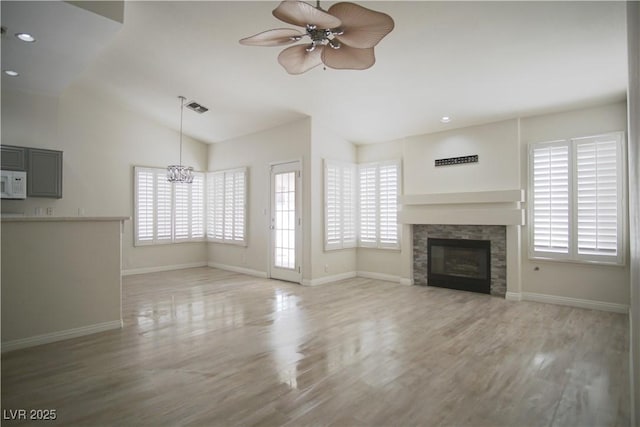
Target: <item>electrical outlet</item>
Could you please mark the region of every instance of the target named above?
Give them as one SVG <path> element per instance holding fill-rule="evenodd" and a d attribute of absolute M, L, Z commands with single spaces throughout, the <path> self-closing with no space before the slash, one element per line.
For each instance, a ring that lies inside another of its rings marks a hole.
<path fill-rule="evenodd" d="M 326 263 L 324 267 L 324 271 L 326 274 L 329 270 L 329 265 L 327 264 Z"/>
<path fill-rule="evenodd" d="M 54 208 L 52 207 L 47 207 L 46 210 L 46 215 L 49 216 L 53 216 L 54 214 Z"/>

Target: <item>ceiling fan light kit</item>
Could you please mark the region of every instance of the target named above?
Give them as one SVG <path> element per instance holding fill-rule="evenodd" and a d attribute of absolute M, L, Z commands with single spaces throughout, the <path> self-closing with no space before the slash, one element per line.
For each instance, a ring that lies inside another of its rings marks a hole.
<path fill-rule="evenodd" d="M 334 69 L 343 69 L 362 70 L 370 68 L 375 62 L 374 48 L 394 27 L 394 20 L 387 14 L 371 10 L 353 3 L 345 2 L 333 4 L 327 12 L 320 8 L 318 0 L 316 7 L 298 0 L 285 0 L 272 12 L 275 17 L 289 24 L 303 27 L 305 31 L 284 28 L 268 30 L 240 40 L 241 44 L 252 46 L 282 46 L 295 43 L 308 37 L 310 42 L 289 47 L 279 54 L 278 61 L 289 74 L 301 74 L 321 64 Z"/>

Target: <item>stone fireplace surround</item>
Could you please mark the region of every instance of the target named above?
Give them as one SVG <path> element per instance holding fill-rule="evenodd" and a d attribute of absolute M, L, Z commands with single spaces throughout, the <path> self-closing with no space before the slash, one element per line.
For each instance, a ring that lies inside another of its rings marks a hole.
<path fill-rule="evenodd" d="M 491 279 L 490 294 L 496 296 L 505 297 L 506 293 L 506 226 L 498 225 L 475 225 L 417 224 L 413 227 L 413 271 L 414 285 L 428 285 L 427 275 L 428 271 L 427 267 L 428 263 L 427 238 L 458 239 L 487 240 L 491 241 Z"/>
<path fill-rule="evenodd" d="M 525 223 L 525 213 L 522 205 L 525 200 L 524 190 L 515 189 L 454 193 L 406 194 L 400 196 L 399 223 L 409 226 L 407 231 L 411 237 L 409 241 L 423 239 L 424 245 L 412 241 L 406 248 L 410 282 L 414 284 L 426 284 L 427 269 L 426 264 L 427 238 L 464 238 L 491 241 L 492 251 L 492 273 L 491 294 L 512 299 L 521 292 L 521 228 Z M 424 253 L 424 276 L 421 277 L 420 266 L 414 260 L 414 248 L 420 245 Z M 494 251 L 497 247 L 505 256 L 494 260 Z M 501 271 L 494 271 L 495 267 Z"/>

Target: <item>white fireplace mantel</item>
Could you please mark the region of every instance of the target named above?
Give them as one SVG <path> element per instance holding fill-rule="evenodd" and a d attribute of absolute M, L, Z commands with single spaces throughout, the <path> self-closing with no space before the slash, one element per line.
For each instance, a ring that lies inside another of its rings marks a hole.
<path fill-rule="evenodd" d="M 399 200 L 401 207 L 399 214 L 399 222 L 403 224 L 441 224 L 464 225 L 525 225 L 525 212 L 521 205 L 525 200 L 524 190 L 516 189 L 514 190 L 506 190 L 474 192 L 420 194 L 402 195 Z"/>

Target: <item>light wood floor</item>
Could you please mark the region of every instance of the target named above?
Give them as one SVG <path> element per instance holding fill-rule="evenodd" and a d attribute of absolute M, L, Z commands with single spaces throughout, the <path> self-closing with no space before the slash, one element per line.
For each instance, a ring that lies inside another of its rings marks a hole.
<path fill-rule="evenodd" d="M 411 287 L 376 280 L 356 279 L 311 288 L 206 268 L 125 277 L 123 281 L 124 329 L 8 353 L 2 356 L 2 409 L 57 409 L 58 425 L 248 425 L 511 426 L 628 426 L 628 318 L 624 315 L 528 302 L 512 302 L 489 296 L 437 288 Z"/>

